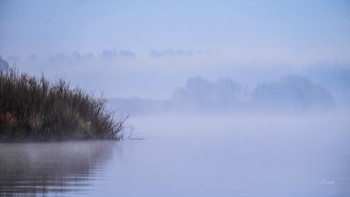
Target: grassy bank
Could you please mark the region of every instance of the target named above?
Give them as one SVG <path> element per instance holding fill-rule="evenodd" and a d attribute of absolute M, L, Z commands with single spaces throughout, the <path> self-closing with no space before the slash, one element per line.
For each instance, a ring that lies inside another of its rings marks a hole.
<path fill-rule="evenodd" d="M 126 118 L 122 118 L 116 122 L 113 118 L 114 113 L 105 109 L 106 100 L 102 98 L 98 98 L 78 88 L 73 89 L 69 87 L 68 83 L 62 80 L 52 83 L 43 76 L 39 78 L 20 73 L 16 70 L 11 68 L 1 69 L 0 78 L 0 141 L 10 141 L 14 140 L 19 141 L 23 140 L 50 141 L 82 139 L 107 139 L 118 140 L 122 138 L 122 132 Z"/>

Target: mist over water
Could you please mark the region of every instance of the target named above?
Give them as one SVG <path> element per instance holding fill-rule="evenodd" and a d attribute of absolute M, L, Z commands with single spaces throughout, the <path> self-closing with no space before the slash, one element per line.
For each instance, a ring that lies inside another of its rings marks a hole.
<path fill-rule="evenodd" d="M 114 146 L 114 142 L 102 141 L 94 141 L 78 142 L 62 142 L 40 143 L 0 143 L 0 196 L 30 196 L 47 195 L 62 196 L 82 193 L 83 194 L 89 190 L 98 179 L 103 179 L 102 172 L 107 161 L 113 156 Z"/>
<path fill-rule="evenodd" d="M 192 117 L 184 115 L 180 116 L 159 117 L 140 119 L 137 126 L 144 128 L 150 128 L 147 132 L 150 137 L 149 141 L 159 139 L 155 146 L 156 152 L 154 157 L 148 159 L 157 161 L 158 156 L 163 156 L 161 163 L 159 179 L 168 184 L 163 191 L 164 196 L 168 190 L 173 191 L 175 196 L 230 196 L 234 195 L 249 196 L 344 196 L 348 194 L 347 186 L 349 182 L 349 159 L 348 145 L 346 141 L 349 137 L 347 116 L 333 115 L 269 116 L 265 115 L 227 116 L 202 116 Z M 334 181 L 335 184 L 323 183 L 325 179 L 329 181 Z M 167 182 L 169 176 L 173 176 L 173 182 Z M 157 125 L 152 121 L 161 120 Z M 173 166 L 170 170 L 167 166 Z M 338 125 L 335 129 L 334 125 Z"/>
<path fill-rule="evenodd" d="M 31 76 L 44 76 L 53 82 L 63 79 L 91 94 L 99 96 L 100 91 L 109 102 L 106 110 L 116 110 L 117 114 L 130 115 L 124 134 L 124 140 L 116 142 L 104 141 L 37 143 L 0 143 L 0 196 L 47 196 L 198 197 L 229 197 L 233 196 L 254 197 L 259 196 L 350 197 L 350 24 L 350 2 L 341 0 L 311 1 L 224 1 L 220 0 L 212 1 L 82 1 L 37 0 L 35 1 L 0 1 L 0 70 L 14 66 Z M 6 113 L 1 111 L 1 119 Z"/>
<path fill-rule="evenodd" d="M 123 98 L 119 97 L 109 99 L 109 107 L 117 109 L 125 113 L 136 116 L 143 115 L 161 114 L 165 113 L 176 114 L 188 113 L 200 115 L 227 114 L 263 114 L 268 113 L 286 115 L 284 114 L 325 113 L 332 111 L 340 111 L 343 113 L 348 113 L 350 106 L 350 96 L 349 98 L 350 87 L 348 81 L 350 77 L 350 69 L 345 67 L 336 67 L 331 69 L 326 67 L 310 68 L 309 69 L 298 73 L 291 73 L 273 80 L 264 79 L 251 86 L 247 85 L 229 77 L 221 77 L 213 80 L 202 76 L 196 76 L 188 78 L 184 85 L 174 89 L 173 93 L 170 97 L 161 99 L 152 98 L 130 97 Z M 254 69 L 250 72 L 254 73 Z M 246 80 L 254 80 L 251 78 Z"/>
<path fill-rule="evenodd" d="M 211 196 L 305 196 L 326 197 L 335 196 L 344 197 L 349 196 L 350 175 L 349 118 L 350 102 L 349 67 L 326 67 L 309 68 L 295 73 L 288 73 L 279 77 L 272 71 L 270 77 L 266 76 L 253 83 L 254 69 L 244 83 L 237 80 L 233 77 L 222 77 L 193 75 L 172 90 L 172 94 L 168 98 L 114 97 L 109 99 L 108 108 L 123 114 L 131 114 L 124 135 L 124 142 L 103 142 L 11 143 L 0 143 L 0 195 L 11 196 L 34 196 L 38 195 L 57 196 L 114 196 L 118 195 L 134 197 L 143 196 Z M 171 89 L 170 84 L 164 83 L 164 87 Z M 106 50 L 106 56 L 113 52 Z"/>
<path fill-rule="evenodd" d="M 350 136 L 348 129 L 350 125 L 347 114 L 333 113 L 324 114 L 280 115 L 269 114 L 223 115 L 203 115 L 169 114 L 133 117 L 129 120 L 136 129 L 130 138 L 141 138 L 145 140 L 127 140 L 120 142 L 84 142 L 0 144 L 1 174 L 0 193 L 7 195 L 39 195 L 44 194 L 50 196 L 113 196 L 117 195 L 134 196 L 267 196 L 348 196 L 350 180 L 350 157 L 348 140 Z"/>

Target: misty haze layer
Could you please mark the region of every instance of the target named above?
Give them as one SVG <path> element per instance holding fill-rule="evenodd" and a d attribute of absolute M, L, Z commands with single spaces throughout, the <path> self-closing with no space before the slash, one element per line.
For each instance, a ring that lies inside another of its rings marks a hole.
<path fill-rule="evenodd" d="M 214 0 L 121 1 L 57 0 L 0 0 L 0 69 L 15 67 L 31 76 L 45 76 L 52 82 L 62 79 L 95 95 L 101 92 L 109 100 L 108 107 L 123 114 L 130 114 L 130 131 L 125 133 L 125 140 L 114 143 L 96 142 L 80 142 L 36 144 L 10 144 L 0 143 L 0 195 L 96 196 L 215 197 L 237 196 L 254 197 L 260 196 L 291 197 L 348 197 L 350 193 L 350 156 L 349 152 L 350 124 L 350 0 L 295 0 L 291 1 L 269 0 Z"/>
<path fill-rule="evenodd" d="M 350 124 L 347 114 L 335 113 L 288 115 L 284 116 L 274 115 L 263 116 L 259 115 L 216 115 L 212 116 L 172 115 L 159 115 L 143 117 L 132 117 L 131 119 L 136 129 L 133 137 L 144 137 L 145 140 L 127 140 L 120 142 L 93 141 L 44 143 L 0 143 L 0 195 L 7 196 L 23 195 L 28 196 L 38 195 L 53 196 L 100 196 L 113 197 L 119 195 L 132 197 L 147 196 L 161 197 L 165 196 L 176 197 L 229 197 L 233 196 L 254 197 L 296 197 L 345 197 L 349 196 L 350 157 L 348 140 L 350 136 L 349 129 Z"/>
<path fill-rule="evenodd" d="M 247 1 L 198 1 L 139 1 L 135 2 L 123 1 L 76 1 L 64 2 L 57 0 L 48 1 L 38 0 L 34 3 L 20 0 L 0 1 L 0 44 L 0 55 L 12 65 L 16 65 L 22 71 L 32 75 L 40 76 L 42 71 L 49 79 L 62 78 L 83 89 L 99 92 L 103 91 L 106 97 L 135 97 L 151 99 L 169 99 L 176 88 L 183 86 L 187 79 L 198 76 L 214 81 L 220 78 L 228 77 L 252 89 L 260 83 L 278 80 L 292 74 L 306 76 L 311 82 L 324 86 L 333 94 L 333 90 L 300 71 L 314 65 L 316 69 L 324 69 L 319 66 L 329 63 L 330 68 L 340 65 L 349 68 L 350 62 L 350 22 L 349 2 L 341 0 L 309 1 L 261 1 L 257 0 Z"/>
<path fill-rule="evenodd" d="M 318 110 L 322 111 L 336 109 L 347 110 L 349 105 L 349 100 L 343 99 L 349 96 L 350 89 L 347 84 L 348 76 L 345 74 L 350 70 L 345 68 L 337 68 L 343 70 L 345 76 L 341 78 L 334 77 L 334 79 L 325 82 L 315 77 L 315 81 L 322 82 L 321 85 L 313 82 L 307 77 L 299 75 L 289 75 L 278 80 L 274 81 L 267 81 L 259 83 L 253 88 L 246 86 L 227 77 L 212 81 L 200 76 L 189 78 L 184 86 L 175 90 L 171 98 L 163 100 L 155 100 L 136 98 L 116 98 L 110 100 L 110 105 L 118 108 L 126 113 L 137 114 L 144 114 L 158 112 L 201 112 L 218 113 L 265 112 L 278 112 L 282 113 L 289 112 L 304 112 Z M 331 83 L 342 84 L 337 86 L 338 89 L 333 90 L 334 85 Z M 332 91 L 327 90 L 332 89 Z"/>

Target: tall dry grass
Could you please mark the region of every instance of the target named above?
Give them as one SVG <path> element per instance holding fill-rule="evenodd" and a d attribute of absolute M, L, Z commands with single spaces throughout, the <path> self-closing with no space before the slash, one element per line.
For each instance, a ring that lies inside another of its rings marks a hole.
<path fill-rule="evenodd" d="M 110 139 L 117 140 L 122 139 L 122 131 L 124 128 L 124 123 L 127 117 L 122 117 L 116 121 L 114 119 L 114 113 L 105 109 L 106 100 L 102 98 L 98 98 L 78 88 L 71 89 L 68 83 L 61 79 L 57 83 L 52 83 L 43 76 L 40 78 L 33 77 L 26 74 L 20 73 L 15 68 L 8 68 L 0 71 L 0 140 L 37 140 L 42 141 L 78 139 Z"/>

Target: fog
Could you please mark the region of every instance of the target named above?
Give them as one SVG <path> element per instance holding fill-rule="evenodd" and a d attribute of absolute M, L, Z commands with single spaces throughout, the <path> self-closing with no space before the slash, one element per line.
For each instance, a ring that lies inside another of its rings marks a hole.
<path fill-rule="evenodd" d="M 291 115 L 287 116 L 273 115 L 268 116 L 264 115 L 210 116 L 188 116 L 184 115 L 143 117 L 135 119 L 136 126 L 140 135 L 145 135 L 157 150 L 153 157 L 145 157 L 146 161 L 153 160 L 157 161 L 158 156 L 164 152 L 168 153 L 160 162 L 158 178 L 165 181 L 166 188 L 180 188 L 176 194 L 188 195 L 191 191 L 194 196 L 213 196 L 217 195 L 226 196 L 232 195 L 253 196 L 259 195 L 264 196 L 346 196 L 347 190 L 345 185 L 349 182 L 346 174 L 349 173 L 348 161 L 349 154 L 346 140 L 349 136 L 348 130 L 349 126 L 347 114 L 330 113 L 319 115 Z M 170 176 L 186 182 L 182 184 L 178 183 L 171 186 L 167 185 L 166 178 L 161 175 Z M 320 183 L 324 179 L 336 181 L 334 185 Z M 166 168 L 170 162 L 174 162 L 172 170 Z M 139 153 L 135 150 L 139 157 L 146 154 L 146 150 Z M 186 181 L 179 177 L 188 177 Z M 189 190 L 183 189 L 185 184 Z"/>
<path fill-rule="evenodd" d="M 51 81 L 62 79 L 69 81 L 71 88 L 78 87 L 98 97 L 102 96 L 108 100 L 106 108 L 116 112 L 116 120 L 121 114 L 129 115 L 124 132 L 124 141 L 116 142 L 5 143 L 0 143 L 0 194 L 8 195 L 89 196 L 330 196 L 349 196 L 350 170 L 349 138 L 350 124 L 350 4 L 346 1 L 220 1 L 105 1 L 101 2 L 80 0 L 66 2 L 58 1 L 38 1 L 5 0 L 0 2 L 0 68 L 13 67 L 30 75 L 39 76 L 43 75 Z"/>
<path fill-rule="evenodd" d="M 221 1 L 215 3 L 198 1 L 191 2 L 183 1 L 162 2 L 158 1 L 147 2 L 143 1 L 137 2 L 109 1 L 100 3 L 89 1 L 74 1 L 66 4 L 59 1 L 32 3 L 17 0 L 0 2 L 0 25 L 3 29 L 0 33 L 0 55 L 11 65 L 15 65 L 22 71 L 38 76 L 43 73 L 52 80 L 63 78 L 71 82 L 72 86 L 79 86 L 90 91 L 103 92 L 106 97 L 113 98 L 117 97 L 122 98 L 136 97 L 144 99 L 169 99 L 177 88 L 184 87 L 189 78 L 200 76 L 213 82 L 221 78 L 229 78 L 253 90 L 259 83 L 277 81 L 290 75 L 300 75 L 307 78 L 313 83 L 324 86 L 325 78 L 322 74 L 331 75 L 350 67 L 350 58 L 348 52 L 350 48 L 349 3 L 345 1 L 305 2 L 301 1 L 289 2 L 237 1 L 233 2 Z M 325 87 L 332 93 L 331 87 Z M 344 80 L 341 84 L 347 84 Z"/>
<path fill-rule="evenodd" d="M 101 168 L 113 154 L 114 146 L 113 142 L 95 141 L 88 142 L 67 142 L 45 143 L 1 143 L 0 146 L 0 195 L 4 196 L 21 195 L 27 196 L 40 195 L 53 195 L 62 194 L 66 192 L 79 193 L 83 192 L 96 181 L 93 177 L 93 174 L 100 174 L 95 170 Z"/>
<path fill-rule="evenodd" d="M 127 196 L 235 196 L 347 196 L 350 172 L 349 163 L 348 140 L 350 136 L 348 131 L 349 123 L 347 114 L 335 113 L 319 114 L 287 115 L 213 115 L 152 115 L 129 118 L 135 128 L 130 139 L 144 139 L 142 140 L 127 140 L 120 142 L 76 142 L 1 144 L 0 155 L 1 159 L 0 194 L 5 195 L 88 196 L 114 196 L 118 193 Z"/>
<path fill-rule="evenodd" d="M 10 144 L 3 143 L 0 150 L 1 165 L 1 181 L 0 194 L 11 195 L 114 196 L 118 193 L 124 196 L 323 196 L 348 196 L 348 189 L 350 173 L 349 139 L 349 90 L 348 79 L 349 68 L 345 65 L 333 63 L 307 66 L 299 68 L 279 69 L 275 66 L 260 68 L 252 66 L 245 68 L 231 68 L 232 73 L 220 71 L 211 73 L 212 68 L 204 67 L 174 72 L 173 78 L 169 78 L 171 71 L 162 71 L 163 76 L 152 76 L 157 71 L 148 71 L 149 67 L 140 69 L 143 73 L 135 72 L 137 84 L 120 83 L 131 89 L 136 86 L 147 90 L 136 91 L 136 96 L 111 96 L 118 87 L 113 81 L 109 82 L 109 77 L 114 75 L 117 68 L 106 66 L 104 70 L 95 71 L 93 64 L 100 61 L 113 62 L 110 56 L 114 54 L 120 57 L 121 51 L 104 51 L 104 58 L 87 61 L 93 65 L 85 69 L 69 68 L 69 75 L 78 77 L 72 79 L 72 84 L 82 84 L 92 90 L 90 83 L 99 83 L 108 96 L 108 109 L 117 110 L 117 117 L 121 113 L 130 115 L 124 132 L 125 140 L 121 142 L 89 142 Z M 130 68 L 120 68 L 124 75 L 134 70 L 133 64 Z M 155 58 L 173 58 L 171 53 L 167 51 L 164 56 Z M 137 57 L 131 56 L 122 61 L 136 61 Z M 58 71 L 58 67 L 53 67 L 48 73 Z M 154 96 L 147 91 L 152 87 Z M 92 80 L 91 76 L 97 77 L 98 81 Z M 79 72 L 89 75 L 78 76 Z M 142 81 L 149 77 L 150 82 Z"/>
<path fill-rule="evenodd" d="M 199 76 L 189 77 L 184 85 L 174 89 L 170 97 L 162 99 L 144 99 L 139 97 L 119 98 L 111 98 L 109 104 L 111 108 L 116 108 L 131 115 L 144 115 L 156 113 L 179 113 L 214 114 L 267 113 L 277 113 L 281 115 L 285 114 L 296 113 L 300 114 L 307 113 L 319 113 L 339 111 L 343 113 L 348 113 L 349 109 L 349 95 L 350 89 L 348 81 L 350 69 L 346 67 L 334 66 L 331 71 L 328 67 L 309 68 L 296 74 L 288 74 L 274 80 L 272 79 L 259 82 L 252 86 L 247 85 L 228 77 L 220 78 L 213 80 Z"/>

